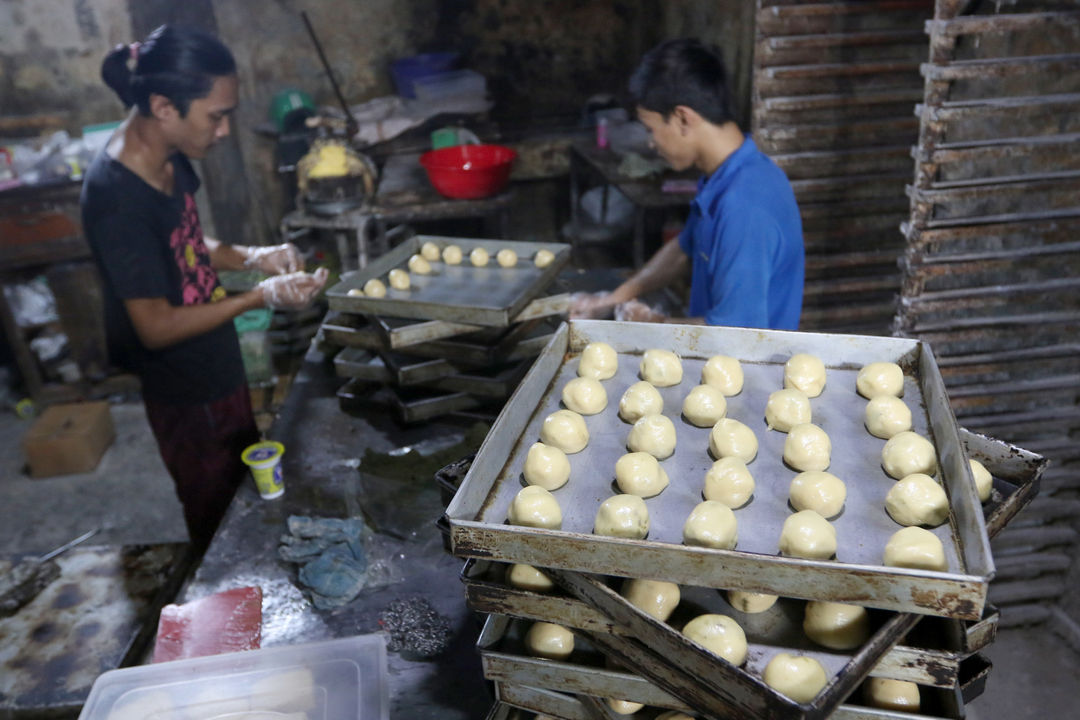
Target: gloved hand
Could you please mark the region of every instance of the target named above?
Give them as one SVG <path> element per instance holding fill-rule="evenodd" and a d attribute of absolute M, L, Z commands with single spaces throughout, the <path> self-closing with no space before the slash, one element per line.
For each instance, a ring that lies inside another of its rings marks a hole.
<path fill-rule="evenodd" d="M 326 283 L 329 273 L 326 268 L 319 268 L 315 273 L 297 272 L 282 275 L 278 275 L 265 279 L 256 286 L 262 293 L 266 306 L 274 309 L 291 310 L 300 310 L 309 306 Z"/>
<path fill-rule="evenodd" d="M 637 300 L 631 300 L 617 306 L 615 310 L 615 319 L 619 321 L 646 322 L 663 322 L 668 316 L 662 312 L 656 310 Z"/>
<path fill-rule="evenodd" d="M 271 246 L 247 246 L 246 251 L 247 256 L 244 262 L 245 267 L 254 268 L 268 275 L 290 274 L 304 269 L 304 263 L 296 246 L 292 242 Z"/>
<path fill-rule="evenodd" d="M 611 294 L 606 292 L 594 293 L 585 293 L 581 292 L 572 294 L 570 303 L 569 314 L 571 319 L 596 319 L 606 317 L 610 315 L 615 304 L 610 298 Z"/>

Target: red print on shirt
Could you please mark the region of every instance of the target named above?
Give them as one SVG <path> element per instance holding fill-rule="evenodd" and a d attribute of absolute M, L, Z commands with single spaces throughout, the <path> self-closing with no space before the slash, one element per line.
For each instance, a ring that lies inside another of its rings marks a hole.
<path fill-rule="evenodd" d="M 205 244 L 194 199 L 191 194 L 184 194 L 185 205 L 179 225 L 175 228 L 170 238 L 170 245 L 180 271 L 183 305 L 200 304 L 210 302 L 218 285 L 218 278 L 215 270 L 211 267 L 209 252 Z"/>

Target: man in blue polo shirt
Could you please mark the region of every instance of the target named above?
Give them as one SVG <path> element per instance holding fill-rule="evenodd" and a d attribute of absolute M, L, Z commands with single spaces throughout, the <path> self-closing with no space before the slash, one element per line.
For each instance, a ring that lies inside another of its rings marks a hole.
<path fill-rule="evenodd" d="M 635 274 L 611 293 L 578 298 L 570 308 L 573 317 L 600 316 L 618 305 L 620 318 L 643 321 L 688 323 L 797 330 L 801 311 L 804 273 L 804 255 L 801 221 L 793 191 L 785 174 L 737 126 L 720 54 L 697 41 L 685 39 L 666 42 L 646 54 L 630 81 L 630 90 L 637 107 L 637 117 L 651 132 L 652 144 L 673 169 L 680 171 L 695 167 L 704 174 L 678 242 L 668 242 Z M 635 299 L 640 295 L 666 286 L 684 275 L 690 264 L 691 290 L 688 319 L 664 316 Z"/>

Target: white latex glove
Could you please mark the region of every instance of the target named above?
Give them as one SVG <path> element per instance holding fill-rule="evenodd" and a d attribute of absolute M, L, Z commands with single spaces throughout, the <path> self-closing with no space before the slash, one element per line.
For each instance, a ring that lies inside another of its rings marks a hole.
<path fill-rule="evenodd" d="M 569 314 L 571 318 L 596 319 L 610 316 L 615 303 L 610 300 L 610 292 L 590 293 L 578 292 L 571 295 Z"/>
<path fill-rule="evenodd" d="M 656 310 L 637 300 L 631 300 L 617 306 L 615 310 L 615 319 L 619 321 L 646 322 L 663 322 L 668 316 L 662 312 Z"/>
<path fill-rule="evenodd" d="M 266 306 L 274 309 L 289 310 L 300 310 L 309 306 L 325 285 L 329 274 L 327 268 L 319 268 L 315 273 L 297 272 L 274 276 L 260 282 L 256 287 L 261 290 Z"/>
<path fill-rule="evenodd" d="M 293 273 L 304 269 L 304 263 L 296 246 L 292 242 L 271 246 L 250 246 L 246 248 L 247 256 L 244 263 L 246 267 L 253 268 L 269 275 Z"/>

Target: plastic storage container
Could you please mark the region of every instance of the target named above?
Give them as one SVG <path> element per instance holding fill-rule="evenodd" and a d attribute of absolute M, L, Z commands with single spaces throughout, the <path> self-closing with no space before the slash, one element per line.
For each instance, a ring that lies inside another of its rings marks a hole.
<path fill-rule="evenodd" d="M 437 101 L 453 97 L 483 97 L 486 93 L 486 78 L 481 74 L 471 70 L 458 70 L 436 74 L 417 79 L 413 83 L 417 99 L 425 101 Z"/>
<path fill-rule="evenodd" d="M 260 308 L 247 311 L 234 318 L 234 325 L 237 330 L 247 384 L 257 386 L 272 383 L 274 379 L 274 368 L 268 333 L 272 318 L 272 310 L 265 308 Z"/>
<path fill-rule="evenodd" d="M 78 720 L 174 720 L 178 718 L 237 720 L 247 717 L 280 717 L 313 720 L 387 720 L 389 700 L 386 649 L 383 635 L 366 635 L 337 640 L 247 651 L 116 670 L 104 673 L 95 682 Z"/>
<path fill-rule="evenodd" d="M 415 98 L 414 82 L 422 78 L 453 70 L 459 60 L 459 54 L 455 52 L 440 52 L 423 54 L 402 58 L 391 63 L 390 71 L 396 89 L 399 95 L 406 98 Z"/>

